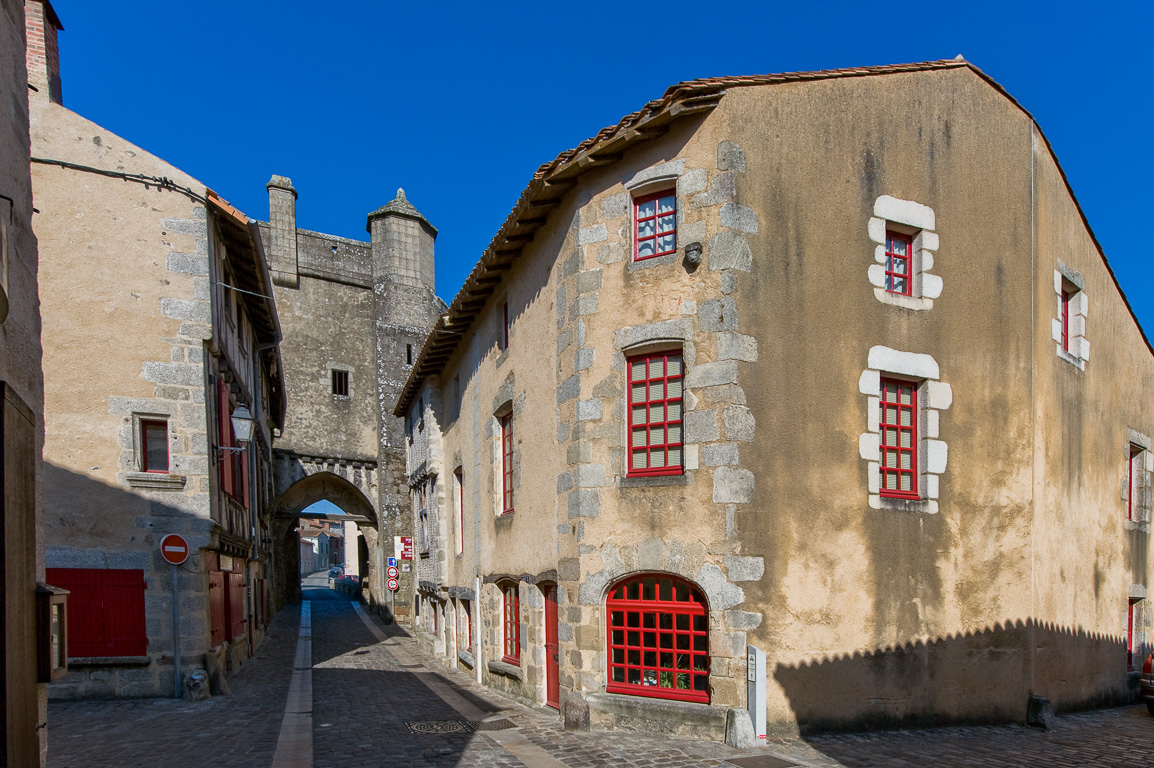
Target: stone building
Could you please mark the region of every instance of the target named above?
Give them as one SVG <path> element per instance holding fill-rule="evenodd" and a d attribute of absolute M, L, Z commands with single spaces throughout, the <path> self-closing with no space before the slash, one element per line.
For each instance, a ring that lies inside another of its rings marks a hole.
<path fill-rule="evenodd" d="M 43 392 L 40 315 L 37 300 L 37 241 L 32 228 L 33 206 L 30 169 L 29 86 L 47 91 L 42 68 L 27 68 L 25 56 L 37 62 L 52 55 L 42 37 L 29 33 L 26 46 L 24 0 L 0 0 L 0 467 L 2 543 L 0 547 L 0 657 L 4 666 L 0 674 L 0 737 L 5 745 L 0 766 L 32 766 L 44 764 L 46 708 L 45 686 L 37 671 L 36 582 L 43 582 L 44 564 L 39 539 L 42 480 L 39 458 L 43 443 Z M 27 8 L 30 20 L 53 14 L 50 5 Z"/>
<path fill-rule="evenodd" d="M 297 191 L 285 176 L 273 176 L 268 183 L 270 222 L 258 225 L 269 263 L 282 328 L 288 413 L 283 430 L 275 437 L 275 534 L 279 557 L 278 590 L 280 601 L 294 599 L 299 589 L 296 520 L 315 501 L 329 500 L 351 516 L 345 529 L 346 571 L 363 576 L 366 598 L 378 611 L 386 607 L 385 558 L 393 556 L 396 537 L 410 534 L 406 495 L 404 422 L 391 414 L 398 392 L 427 333 L 446 306 L 435 294 L 434 245 L 436 230 L 398 190 L 396 199 L 367 215 L 368 241 L 358 241 L 296 227 Z M 396 608 L 399 621 L 408 621 L 408 602 Z"/>
<path fill-rule="evenodd" d="M 1030 697 L 1047 697 L 1058 711 L 1127 699 L 1149 630 L 1152 353 L 1048 143 L 1029 113 L 984 73 L 960 59 L 918 64 L 685 82 L 540 168 L 421 350 L 395 410 L 409 425 L 408 473 L 418 553 L 419 636 L 451 665 L 470 669 L 481 682 L 562 712 L 567 726 L 650 729 L 721 736 L 747 706 L 747 645 L 765 652 L 765 724 L 771 733 L 971 721 L 1025 721 Z"/>
<path fill-rule="evenodd" d="M 34 82 L 57 84 L 34 93 L 31 115 L 33 189 L 37 208 L 35 229 L 41 245 L 39 293 L 44 324 L 45 441 L 44 446 L 45 563 L 48 583 L 69 589 L 69 674 L 49 688 L 52 698 L 172 696 L 178 688 L 174 660 L 178 634 L 183 670 L 232 668 L 253 652 L 269 619 L 271 531 L 267 511 L 272 492 L 271 431 L 283 424 L 285 401 L 278 346 L 280 330 L 257 226 L 198 180 L 61 105 L 57 59 L 28 56 Z M 184 536 L 191 555 L 176 571 L 161 557 L 160 540 L 169 533 Z M 30 25 L 41 18 L 43 38 L 55 42 L 59 24 L 46 3 L 28 0 Z M 252 435 L 247 448 L 233 430 L 233 419 L 251 415 Z M 178 595 L 179 624 L 174 622 L 174 580 Z"/>

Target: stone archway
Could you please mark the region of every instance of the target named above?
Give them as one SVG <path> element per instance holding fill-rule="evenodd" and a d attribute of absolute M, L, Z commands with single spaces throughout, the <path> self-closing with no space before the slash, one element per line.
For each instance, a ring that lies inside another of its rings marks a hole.
<path fill-rule="evenodd" d="M 341 509 L 363 531 L 375 531 L 378 526 L 378 514 L 372 503 L 362 490 L 347 479 L 333 472 L 317 471 L 304 475 L 288 486 L 272 504 L 273 540 L 277 548 L 275 589 L 279 605 L 299 600 L 299 550 L 296 537 L 293 533 L 298 520 L 306 509 L 318 501 L 329 501 Z"/>

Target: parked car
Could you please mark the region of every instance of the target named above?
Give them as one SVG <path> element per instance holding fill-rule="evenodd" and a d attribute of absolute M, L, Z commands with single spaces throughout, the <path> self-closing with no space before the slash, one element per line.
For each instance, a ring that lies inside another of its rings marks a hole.
<path fill-rule="evenodd" d="M 1139 693 L 1140 697 L 1145 703 L 1150 713 L 1154 716 L 1154 652 L 1146 660 L 1142 670 L 1139 686 Z"/>
<path fill-rule="evenodd" d="M 361 593 L 362 588 L 360 576 L 355 574 L 347 574 L 339 577 L 336 581 L 336 589 L 355 597 L 359 597 Z"/>
<path fill-rule="evenodd" d="M 334 579 L 341 576 L 343 573 L 343 568 L 340 566 L 335 566 L 330 569 L 329 573 L 329 577 Z"/>

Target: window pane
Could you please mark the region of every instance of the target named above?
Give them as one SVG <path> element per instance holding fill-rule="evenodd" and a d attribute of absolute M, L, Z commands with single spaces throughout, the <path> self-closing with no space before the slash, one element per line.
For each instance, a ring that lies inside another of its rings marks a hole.
<path fill-rule="evenodd" d="M 901 490 L 906 491 L 910 491 L 912 486 L 911 487 L 912 479 L 912 475 L 908 474 L 901 474 Z"/>
<path fill-rule="evenodd" d="M 901 461 L 900 468 L 907 470 L 912 469 L 912 452 L 901 452 Z M 910 476 L 903 474 L 903 478 L 907 478 Z"/>
<path fill-rule="evenodd" d="M 665 414 L 665 405 L 661 403 L 658 403 L 650 407 L 650 423 L 657 423 L 666 421 Z"/>
<path fill-rule="evenodd" d="M 672 232 L 675 228 L 675 216 L 671 215 L 661 216 L 658 219 L 658 227 L 657 231 L 660 233 Z"/>
<path fill-rule="evenodd" d="M 639 448 L 648 446 L 647 434 L 648 430 L 644 428 L 633 430 L 633 446 Z"/>
<path fill-rule="evenodd" d="M 668 403 L 668 419 L 671 421 L 681 420 L 682 416 L 681 400 L 674 400 Z M 670 388 L 670 396 L 673 397 L 672 389 L 673 389 L 671 381 Z"/>
<path fill-rule="evenodd" d="M 644 469 L 648 468 L 647 455 L 647 451 L 634 451 L 633 456 L 633 467 L 637 469 Z"/>
<path fill-rule="evenodd" d="M 912 439 L 912 435 L 911 431 L 907 430 L 903 430 L 901 433 L 901 447 L 906 448 L 912 448 L 911 439 Z"/>
<path fill-rule="evenodd" d="M 649 377 L 654 378 L 663 377 L 665 374 L 665 362 L 663 358 L 659 356 L 651 358 L 649 362 Z"/>
<path fill-rule="evenodd" d="M 654 220 L 638 221 L 638 238 L 647 238 L 655 235 L 655 224 Z"/>
<path fill-rule="evenodd" d="M 647 401 L 646 392 L 646 384 L 642 383 L 640 384 L 634 384 L 632 390 L 632 400 L 634 404 L 643 403 Z"/>
<path fill-rule="evenodd" d="M 668 359 L 668 376 L 680 376 L 682 371 L 681 366 L 682 361 L 680 357 L 671 355 Z"/>
<path fill-rule="evenodd" d="M 667 213 L 673 211 L 675 207 L 675 195 L 669 195 L 659 198 L 657 202 L 659 213 Z"/>
<path fill-rule="evenodd" d="M 667 443 L 682 443 L 682 430 L 680 424 L 670 424 L 667 429 Z"/>
<path fill-rule="evenodd" d="M 635 406 L 632 411 L 632 425 L 647 424 L 647 406 Z"/>
<path fill-rule="evenodd" d="M 665 381 L 655 381 L 650 384 L 650 400 L 660 400 L 665 398 Z"/>
<path fill-rule="evenodd" d="M 678 378 L 679 379 L 673 379 L 668 381 L 668 399 L 678 399 L 682 397 L 682 380 Z"/>
<path fill-rule="evenodd" d="M 645 258 L 653 256 L 655 252 L 655 245 L 653 240 L 643 240 L 638 245 L 638 258 Z"/>
<path fill-rule="evenodd" d="M 632 362 L 631 367 L 631 379 L 634 381 L 644 380 L 646 377 L 646 360 L 637 360 Z"/>
<path fill-rule="evenodd" d="M 656 202 L 652 200 L 639 204 L 637 208 L 637 216 L 639 219 L 655 215 L 656 209 Z"/>
<path fill-rule="evenodd" d="M 169 471 L 169 460 L 167 440 L 167 424 L 163 422 L 142 422 L 146 450 L 145 461 L 145 469 L 149 471 L 164 472 Z"/>
<path fill-rule="evenodd" d="M 906 290 L 906 282 L 907 282 L 905 278 L 897 278 L 895 277 L 893 281 L 893 291 L 898 292 L 904 293 Z"/>
<path fill-rule="evenodd" d="M 670 252 L 675 250 L 675 235 L 663 235 L 659 237 L 658 244 L 658 252 L 663 253 Z"/>

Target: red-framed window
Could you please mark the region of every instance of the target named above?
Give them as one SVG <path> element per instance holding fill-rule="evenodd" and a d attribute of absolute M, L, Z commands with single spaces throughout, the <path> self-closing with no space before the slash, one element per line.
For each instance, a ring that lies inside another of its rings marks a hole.
<path fill-rule="evenodd" d="M 513 583 L 502 586 L 503 596 L 503 662 L 520 666 L 519 592 L 517 584 Z"/>
<path fill-rule="evenodd" d="M 661 575 L 642 575 L 627 579 L 612 587 L 606 602 L 608 621 L 608 692 L 709 703 L 708 609 L 703 593 L 690 583 L 674 577 Z"/>
<path fill-rule="evenodd" d="M 635 223 L 635 247 L 634 260 L 638 261 L 674 253 L 676 249 L 676 194 L 672 189 L 640 197 L 634 201 Z"/>
<path fill-rule="evenodd" d="M 502 449 L 502 513 L 510 513 L 514 511 L 513 465 L 513 438 L 512 415 L 511 413 L 500 418 Z"/>
<path fill-rule="evenodd" d="M 682 386 L 683 368 L 681 351 L 636 356 L 628 359 L 629 379 L 629 476 L 677 475 L 682 473 Z"/>
<path fill-rule="evenodd" d="M 881 382 L 880 415 L 879 419 L 881 458 L 880 495 L 889 497 L 914 499 L 919 498 L 917 484 L 917 397 L 916 384 L 906 381 L 882 378 Z"/>
<path fill-rule="evenodd" d="M 912 295 L 912 240 L 909 235 L 887 230 L 886 239 L 885 285 L 887 291 L 903 295 Z"/>
<path fill-rule="evenodd" d="M 141 470 L 145 472 L 158 473 L 168 473 L 170 469 L 170 463 L 168 441 L 168 428 L 167 421 L 158 419 L 140 419 L 141 454 Z"/>
<path fill-rule="evenodd" d="M 146 586 L 143 571 L 139 569 L 81 569 L 47 568 L 46 577 L 49 584 L 69 590 L 67 634 L 69 656 L 73 658 L 142 656 L 147 653 L 148 640 L 146 634 L 144 595 Z"/>
<path fill-rule="evenodd" d="M 1070 347 L 1069 341 L 1070 293 L 1067 289 L 1062 289 L 1059 310 L 1060 315 L 1061 331 L 1061 346 L 1063 351 L 1069 351 Z"/>

